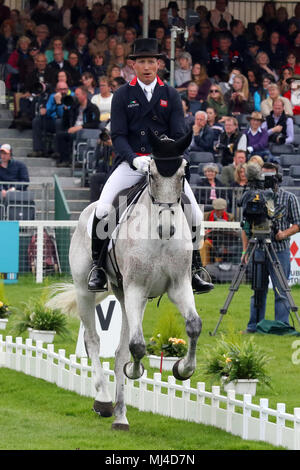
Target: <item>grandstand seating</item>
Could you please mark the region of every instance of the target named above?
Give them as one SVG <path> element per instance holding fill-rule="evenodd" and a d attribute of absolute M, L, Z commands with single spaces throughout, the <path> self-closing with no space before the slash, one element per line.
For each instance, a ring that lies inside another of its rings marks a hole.
<path fill-rule="evenodd" d="M 213 153 L 209 152 L 201 152 L 191 151 L 189 154 L 190 160 L 190 164 L 192 165 L 196 165 L 202 163 L 209 163 L 214 162 L 214 158 Z"/>
<path fill-rule="evenodd" d="M 296 165 L 298 162 L 300 165 L 300 160 L 299 155 L 295 154 L 284 154 L 280 155 L 280 165 L 282 168 L 284 176 L 285 175 L 289 175 L 290 169 L 290 168 L 292 165 Z"/>
<path fill-rule="evenodd" d="M 296 186 L 300 186 L 300 164 L 298 165 L 292 165 L 290 168 L 290 175 L 294 180 L 294 182 Z"/>
<path fill-rule="evenodd" d="M 271 143 L 269 146 L 269 147 L 271 154 L 275 155 L 290 154 L 294 153 L 295 151 L 294 145 L 292 144 L 284 144 L 280 145 Z"/>

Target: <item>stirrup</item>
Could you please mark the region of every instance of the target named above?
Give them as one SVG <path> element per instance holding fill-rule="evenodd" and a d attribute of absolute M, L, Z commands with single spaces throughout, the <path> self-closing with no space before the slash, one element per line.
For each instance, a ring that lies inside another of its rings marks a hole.
<path fill-rule="evenodd" d="M 201 294 L 210 292 L 214 287 L 214 286 L 211 281 L 211 278 L 209 274 L 206 269 L 202 267 L 198 267 L 198 268 L 193 270 L 192 273 L 192 286 L 194 294 Z"/>
<path fill-rule="evenodd" d="M 93 266 L 88 276 L 88 290 L 90 291 L 99 292 L 103 292 L 108 291 L 108 286 L 107 277 L 105 271 L 102 267 L 98 267 L 97 265 L 93 265 Z"/>

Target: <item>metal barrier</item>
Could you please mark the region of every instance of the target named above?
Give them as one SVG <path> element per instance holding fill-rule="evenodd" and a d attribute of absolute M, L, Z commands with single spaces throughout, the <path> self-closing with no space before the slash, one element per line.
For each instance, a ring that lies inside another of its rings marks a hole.
<path fill-rule="evenodd" d="M 37 184 L 28 182 L 22 182 L 0 181 L 0 220 L 48 220 L 50 215 L 51 207 L 51 203 L 53 188 L 52 184 L 46 183 Z M 2 189 L 6 190 L 6 194 L 2 193 Z M 9 189 L 13 184 L 15 189 Z"/>

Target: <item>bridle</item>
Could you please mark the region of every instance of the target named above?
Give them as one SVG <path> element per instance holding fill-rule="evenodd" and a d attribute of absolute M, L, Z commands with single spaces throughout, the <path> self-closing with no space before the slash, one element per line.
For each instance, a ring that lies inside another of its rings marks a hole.
<path fill-rule="evenodd" d="M 178 205 L 181 201 L 181 194 L 184 190 L 185 173 L 183 176 L 182 179 L 182 190 L 176 202 L 163 202 L 156 199 L 153 195 L 151 191 L 151 184 L 152 186 L 151 180 L 153 177 L 151 174 L 151 172 L 149 168 L 147 175 L 148 186 L 148 193 L 151 200 L 152 204 L 160 206 L 164 209 L 161 210 L 169 210 L 173 207 Z M 160 157 L 158 158 L 152 155 L 150 156 L 155 160 L 166 160 L 168 161 L 178 159 L 178 155 L 177 157 L 172 157 L 166 158 Z M 183 156 L 179 158 L 183 159 Z"/>

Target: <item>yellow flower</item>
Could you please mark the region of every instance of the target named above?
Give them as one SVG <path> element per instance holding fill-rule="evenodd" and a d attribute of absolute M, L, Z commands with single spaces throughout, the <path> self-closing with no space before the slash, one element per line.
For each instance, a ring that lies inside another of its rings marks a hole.
<path fill-rule="evenodd" d="M 228 356 L 226 359 L 226 363 L 232 362 L 231 361 L 231 360 Z"/>
<path fill-rule="evenodd" d="M 0 301 L 0 308 L 4 306 L 2 305 L 4 305 L 2 301 Z"/>

